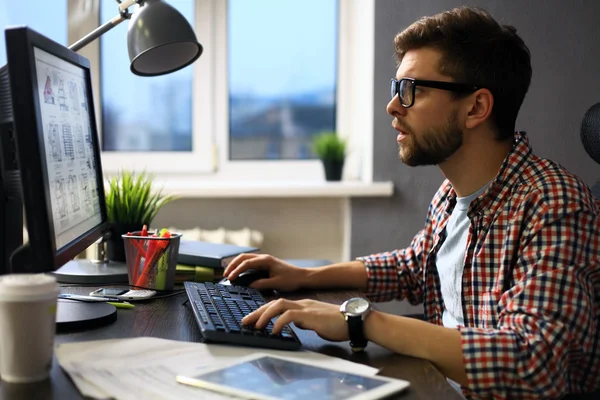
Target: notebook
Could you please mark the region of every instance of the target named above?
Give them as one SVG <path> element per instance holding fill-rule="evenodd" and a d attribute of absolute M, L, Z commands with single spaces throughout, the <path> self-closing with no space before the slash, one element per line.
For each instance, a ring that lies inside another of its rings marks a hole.
<path fill-rule="evenodd" d="M 224 268 L 238 255 L 244 253 L 258 253 L 259 249 L 254 247 L 233 245 L 229 244 L 221 244 L 199 241 L 186 240 L 182 239 L 180 242 L 178 258 L 178 263 L 198 266 L 202 266 L 214 268 Z"/>

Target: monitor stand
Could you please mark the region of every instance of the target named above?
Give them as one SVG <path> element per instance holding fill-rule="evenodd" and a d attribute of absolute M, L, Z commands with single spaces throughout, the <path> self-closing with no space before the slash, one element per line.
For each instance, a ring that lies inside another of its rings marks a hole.
<path fill-rule="evenodd" d="M 63 266 L 55 271 L 53 273 L 58 283 L 83 284 L 127 284 L 129 283 L 126 263 L 111 261 L 106 261 L 100 262 L 84 259 L 76 259 L 67 263 Z"/>
<path fill-rule="evenodd" d="M 58 299 L 56 319 L 56 332 L 60 333 L 78 330 L 95 328 L 113 323 L 117 318 L 117 311 L 116 306 L 102 302 L 86 302 L 62 299 Z"/>

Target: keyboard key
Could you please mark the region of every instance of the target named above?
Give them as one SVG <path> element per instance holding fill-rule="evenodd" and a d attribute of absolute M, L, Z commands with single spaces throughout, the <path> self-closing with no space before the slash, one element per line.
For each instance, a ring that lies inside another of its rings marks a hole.
<path fill-rule="evenodd" d="M 254 331 L 254 328 L 246 326 L 242 326 L 241 328 L 241 332 L 242 334 L 253 335 Z"/>

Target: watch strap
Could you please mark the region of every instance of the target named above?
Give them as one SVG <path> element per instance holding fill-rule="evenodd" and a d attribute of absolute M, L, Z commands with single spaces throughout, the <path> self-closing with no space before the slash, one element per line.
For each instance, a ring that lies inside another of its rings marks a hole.
<path fill-rule="evenodd" d="M 367 345 L 368 341 L 365 336 L 362 317 L 358 316 L 352 317 L 348 315 L 347 319 L 350 341 L 350 345 L 353 351 L 360 351 L 364 349 Z"/>

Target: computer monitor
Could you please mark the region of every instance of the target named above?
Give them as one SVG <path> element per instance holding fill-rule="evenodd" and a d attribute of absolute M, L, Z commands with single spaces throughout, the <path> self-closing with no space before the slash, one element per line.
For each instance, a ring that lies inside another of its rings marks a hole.
<path fill-rule="evenodd" d="M 13 118 L 13 135 L 16 146 L 29 240 L 14 253 L 11 264 L 12 272 L 47 272 L 55 270 L 83 251 L 108 230 L 108 225 L 97 131 L 93 104 L 90 69 L 88 60 L 28 28 L 24 27 L 5 30 L 10 90 L 10 96 L 2 96 L 12 102 Z M 22 226 L 14 226 L 15 232 L 22 233 Z"/>
<path fill-rule="evenodd" d="M 93 100 L 89 60 L 25 26 L 5 29 L 7 65 L 0 70 L 0 163 L 2 179 L 0 209 L 2 255 L 6 273 L 31 273 L 52 272 L 78 255 L 108 231 L 109 227 L 105 202 L 103 180 Z M 25 213 L 29 241 L 23 244 L 23 205 Z"/>

